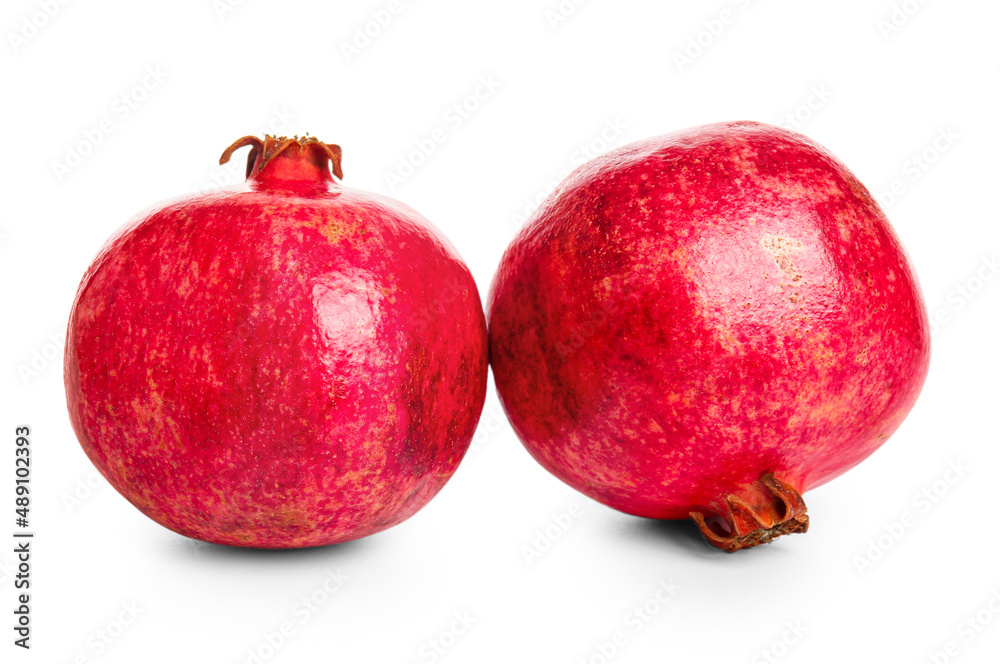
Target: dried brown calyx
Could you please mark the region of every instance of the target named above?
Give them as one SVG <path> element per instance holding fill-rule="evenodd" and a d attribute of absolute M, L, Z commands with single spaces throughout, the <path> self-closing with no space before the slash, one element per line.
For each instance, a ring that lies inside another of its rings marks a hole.
<path fill-rule="evenodd" d="M 342 150 L 339 145 L 324 143 L 311 136 L 277 137 L 265 134 L 264 139 L 248 135 L 237 140 L 224 151 L 219 160 L 220 165 L 228 162 L 235 151 L 243 147 L 250 146 L 251 150 L 248 156 L 246 174 L 248 178 L 255 172 L 261 172 L 274 158 L 290 149 L 296 149 L 299 154 L 320 154 L 321 158 L 328 160 L 329 168 L 333 175 L 340 179 L 344 178 L 341 166 Z"/>
<path fill-rule="evenodd" d="M 794 533 L 805 533 L 808 529 L 809 520 L 804 500 L 795 488 L 779 480 L 771 472 L 766 474 L 738 494 L 727 494 L 714 513 L 691 512 L 690 516 L 698 526 L 708 543 L 727 552 L 731 552 L 769 542 L 782 535 Z"/>

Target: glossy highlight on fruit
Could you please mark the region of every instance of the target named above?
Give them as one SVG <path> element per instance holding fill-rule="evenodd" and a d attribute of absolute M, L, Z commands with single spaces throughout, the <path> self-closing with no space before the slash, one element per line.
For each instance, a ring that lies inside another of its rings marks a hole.
<path fill-rule="evenodd" d="M 505 251 L 487 303 L 491 358 L 499 396 L 517 434 L 534 458 L 564 482 L 602 503 L 630 514 L 659 519 L 694 519 L 709 543 L 731 552 L 809 527 L 802 493 L 840 475 L 873 453 L 897 428 L 916 401 L 929 367 L 929 327 L 917 280 L 886 217 L 865 187 L 829 152 L 800 134 L 751 121 L 700 127 L 627 145 L 581 166 L 554 191 Z"/>
<path fill-rule="evenodd" d="M 247 183 L 234 189 L 173 201 L 138 216 L 106 244 L 82 279 L 70 316 L 65 357 L 66 396 L 72 425 L 86 454 L 117 491 L 153 520 L 188 537 L 230 545 L 267 548 L 309 547 L 360 538 L 398 524 L 424 506 L 451 477 L 469 445 L 485 399 L 487 352 L 485 320 L 474 279 L 451 245 L 418 213 L 394 200 L 342 186 L 330 174 L 341 178 L 341 148 L 310 138 L 250 137 L 241 138 L 223 154 L 222 163 L 239 147 L 250 146 Z"/>

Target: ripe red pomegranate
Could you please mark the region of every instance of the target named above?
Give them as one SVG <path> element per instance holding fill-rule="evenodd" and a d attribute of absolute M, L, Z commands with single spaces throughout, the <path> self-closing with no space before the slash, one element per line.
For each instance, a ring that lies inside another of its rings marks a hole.
<path fill-rule="evenodd" d="M 710 544 L 731 551 L 808 529 L 808 516 L 800 494 L 837 476 L 869 456 L 895 431 L 915 402 L 927 373 L 930 329 L 916 278 L 885 216 L 864 186 L 830 153 L 804 136 L 760 123 L 738 122 L 705 126 L 628 145 L 581 166 L 549 197 L 506 251 L 491 289 L 488 306 L 491 359 L 499 395 L 517 434 L 534 457 L 554 475 L 590 497 L 626 513 L 659 519 L 693 518 Z"/>
<path fill-rule="evenodd" d="M 138 216 L 107 243 L 83 277 L 69 321 L 65 362 L 67 400 L 73 427 L 90 460 L 121 494 L 153 520 L 184 535 L 210 542 L 260 548 L 308 547 L 355 539 L 400 523 L 425 505 L 453 474 L 470 442 L 485 399 L 487 352 L 485 320 L 474 279 L 449 243 L 418 213 L 394 200 L 341 186 L 330 175 L 341 177 L 341 148 L 315 139 L 243 137 L 222 154 L 223 164 L 237 147 L 251 146 L 246 186 L 175 201 Z"/>

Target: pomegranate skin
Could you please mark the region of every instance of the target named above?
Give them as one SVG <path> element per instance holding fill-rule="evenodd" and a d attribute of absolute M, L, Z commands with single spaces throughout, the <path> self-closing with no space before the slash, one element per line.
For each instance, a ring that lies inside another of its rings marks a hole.
<path fill-rule="evenodd" d="M 561 480 L 594 499 L 631 515 L 676 520 L 703 512 L 716 535 L 729 536 L 747 513 L 756 512 L 764 529 L 786 518 L 796 500 L 776 501 L 775 495 L 801 493 L 836 477 L 872 454 L 898 427 L 917 399 L 929 366 L 929 326 L 917 280 L 888 221 L 866 188 L 830 152 L 799 134 L 759 123 L 735 122 L 700 127 L 634 143 L 597 158 L 574 171 L 543 204 L 503 255 L 488 300 L 490 352 L 498 394 L 514 429 L 532 456 Z"/>
<path fill-rule="evenodd" d="M 114 488 L 151 519 L 179 533 L 208 542 L 259 548 L 297 548 L 353 540 L 398 524 L 424 506 L 451 477 L 469 445 L 485 399 L 487 351 L 485 320 L 473 277 L 447 241 L 418 213 L 396 201 L 341 186 L 331 179 L 324 144 L 292 142 L 263 165 L 260 150 L 247 184 L 236 189 L 174 201 L 137 217 L 106 244 L 81 281 L 69 322 L 65 360 L 67 402 L 73 427 L 86 454 Z"/>

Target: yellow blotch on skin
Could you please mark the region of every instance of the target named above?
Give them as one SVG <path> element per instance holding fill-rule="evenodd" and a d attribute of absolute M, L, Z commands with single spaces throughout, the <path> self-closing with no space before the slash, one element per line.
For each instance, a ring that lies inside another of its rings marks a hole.
<path fill-rule="evenodd" d="M 803 277 L 796 268 L 793 259 L 794 255 L 803 249 L 803 243 L 797 239 L 782 235 L 768 234 L 762 237 L 759 244 L 773 258 L 780 269 L 794 282 L 800 281 Z"/>

